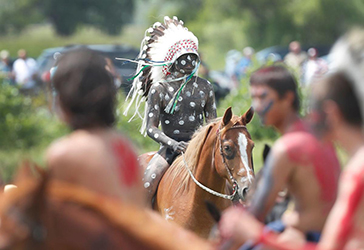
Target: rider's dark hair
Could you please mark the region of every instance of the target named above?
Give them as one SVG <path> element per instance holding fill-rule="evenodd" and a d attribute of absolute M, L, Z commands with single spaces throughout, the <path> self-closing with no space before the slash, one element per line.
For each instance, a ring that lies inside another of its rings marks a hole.
<path fill-rule="evenodd" d="M 106 59 L 98 53 L 87 49 L 79 49 L 67 53 L 62 56 L 58 63 L 58 67 L 53 78 L 53 83 L 56 91 L 59 97 L 61 107 L 70 115 L 70 126 L 74 129 L 79 129 L 97 127 L 107 127 L 112 126 L 115 120 L 114 110 L 115 106 L 116 88 L 111 74 L 106 68 Z"/>
<path fill-rule="evenodd" d="M 293 101 L 292 106 L 295 111 L 299 111 L 300 103 L 298 94 L 297 89 L 297 85 L 294 76 L 284 67 L 279 65 L 274 65 L 272 66 L 266 66 L 259 69 L 253 73 L 250 78 L 250 85 L 266 85 L 271 88 L 275 90 L 278 94 L 280 98 L 284 97 L 287 92 L 293 92 L 294 96 L 294 100 Z"/>
<path fill-rule="evenodd" d="M 354 89 L 352 81 L 345 73 L 341 72 L 337 72 L 328 76 L 319 83 L 323 85 L 324 92 L 323 96 L 322 101 L 327 100 L 331 100 L 335 102 L 338 106 L 341 113 L 346 122 L 354 126 L 361 126 L 363 122 L 360 108 L 358 99 Z"/>

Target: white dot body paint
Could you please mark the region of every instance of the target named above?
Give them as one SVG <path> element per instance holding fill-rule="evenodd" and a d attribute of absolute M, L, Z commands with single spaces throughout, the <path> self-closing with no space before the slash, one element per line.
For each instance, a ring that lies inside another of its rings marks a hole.
<path fill-rule="evenodd" d="M 183 97 L 181 95 L 178 99 L 178 101 L 182 101 L 183 99 Z"/>
<path fill-rule="evenodd" d="M 168 141 L 167 144 L 170 145 L 173 143 L 170 141 Z"/>
<path fill-rule="evenodd" d="M 213 96 L 213 92 L 212 89 L 209 93 L 209 97 L 212 97 Z"/>
<path fill-rule="evenodd" d="M 178 130 L 174 130 L 173 133 L 175 134 L 179 134 L 181 132 Z"/>
<path fill-rule="evenodd" d="M 153 130 L 151 128 L 148 130 L 150 134 L 151 133 L 152 133 Z"/>
<path fill-rule="evenodd" d="M 184 121 L 182 119 L 180 122 L 179 120 L 179 125 L 182 125 L 180 126 L 184 125 Z"/>
<path fill-rule="evenodd" d="M 156 138 L 156 140 L 159 136 L 159 134 L 154 134 L 154 138 Z"/>
<path fill-rule="evenodd" d="M 205 102 L 204 99 L 201 103 L 201 106 L 204 107 L 205 106 Z"/>
<path fill-rule="evenodd" d="M 173 93 L 174 89 L 173 87 L 169 87 L 168 89 L 171 93 L 172 91 Z"/>
<path fill-rule="evenodd" d="M 153 113 L 149 113 L 148 115 L 150 118 L 154 116 Z"/>
<path fill-rule="evenodd" d="M 199 93 L 201 97 L 204 97 L 205 95 L 206 94 L 202 91 L 199 92 Z"/>
<path fill-rule="evenodd" d="M 191 58 L 189 54 L 187 57 L 187 60 L 191 61 Z"/>
<path fill-rule="evenodd" d="M 171 122 L 169 120 L 165 120 L 165 124 L 169 124 Z"/>
<path fill-rule="evenodd" d="M 248 159 L 247 150 L 248 141 L 246 137 L 243 133 L 239 133 L 238 140 L 239 149 L 242 163 L 243 163 L 244 167 L 247 172 L 247 177 L 250 183 L 252 182 L 254 178 L 250 172 L 249 169 L 249 163 Z"/>
<path fill-rule="evenodd" d="M 206 111 L 206 117 L 210 116 L 209 115 L 208 111 L 207 113 Z"/>
<path fill-rule="evenodd" d="M 149 184 L 151 183 L 147 182 L 145 183 L 144 184 L 144 188 L 147 188 L 151 185 Z"/>
<path fill-rule="evenodd" d="M 172 212 L 173 206 L 169 208 L 165 208 L 164 210 L 165 216 L 165 220 L 172 220 L 174 219 L 173 216 L 175 213 L 176 212 Z"/>
<path fill-rule="evenodd" d="M 191 92 L 189 91 L 187 91 L 186 94 L 187 97 L 190 97 L 191 96 Z"/>
<path fill-rule="evenodd" d="M 170 100 L 170 99 L 169 95 L 166 95 L 165 98 L 166 101 Z"/>
<path fill-rule="evenodd" d="M 164 97 L 163 93 L 160 93 L 159 95 L 160 99 L 163 99 Z"/>
<path fill-rule="evenodd" d="M 196 89 L 198 86 L 199 85 L 195 82 L 194 81 L 193 85 Z"/>
<path fill-rule="evenodd" d="M 192 65 L 195 66 L 196 65 L 196 61 L 192 61 Z"/>
<path fill-rule="evenodd" d="M 151 176 L 152 179 L 155 179 L 156 178 L 156 174 L 154 172 Z"/>
<path fill-rule="evenodd" d="M 195 107 L 196 103 L 195 105 L 195 102 L 190 102 L 190 106 L 193 107 Z"/>
<path fill-rule="evenodd" d="M 195 122 L 195 117 L 193 116 L 189 116 L 189 121 L 193 122 L 194 120 Z"/>
<path fill-rule="evenodd" d="M 182 60 L 181 63 L 182 65 L 186 65 L 186 61 L 184 60 Z"/>
<path fill-rule="evenodd" d="M 152 89 L 151 92 L 153 95 L 155 93 L 155 89 Z"/>
<path fill-rule="evenodd" d="M 159 108 L 158 104 L 157 106 L 156 104 L 154 107 L 155 110 L 158 110 Z"/>

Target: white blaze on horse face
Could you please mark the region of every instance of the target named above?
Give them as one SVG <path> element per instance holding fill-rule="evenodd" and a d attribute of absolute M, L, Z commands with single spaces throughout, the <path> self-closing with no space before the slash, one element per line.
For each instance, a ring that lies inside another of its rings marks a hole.
<path fill-rule="evenodd" d="M 254 179 L 249 170 L 249 164 L 247 150 L 248 141 L 246 137 L 243 133 L 239 133 L 238 140 L 239 149 L 242 162 L 244 166 L 247 173 L 247 177 L 250 183 L 254 180 L 252 179 Z"/>

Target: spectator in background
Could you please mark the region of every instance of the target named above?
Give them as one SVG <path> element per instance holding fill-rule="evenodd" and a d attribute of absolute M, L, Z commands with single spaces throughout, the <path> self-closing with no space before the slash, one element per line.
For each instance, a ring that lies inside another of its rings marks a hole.
<path fill-rule="evenodd" d="M 318 53 L 317 49 L 311 47 L 308 51 L 308 59 L 304 62 L 303 67 L 303 84 L 306 86 L 310 85 L 312 81 L 316 80 L 319 78 L 328 71 L 328 65 L 324 59 L 318 58 Z"/>
<path fill-rule="evenodd" d="M 284 62 L 295 71 L 298 75 L 299 76 L 301 76 L 302 72 L 302 70 L 301 68 L 304 62 L 307 58 L 307 54 L 303 51 L 301 51 L 301 46 L 299 42 L 297 41 L 292 41 L 289 45 L 289 51 L 290 51 L 284 58 Z"/>
<path fill-rule="evenodd" d="M 28 58 L 26 50 L 22 49 L 21 48 L 18 52 L 18 59 L 14 62 L 13 67 L 13 73 L 15 78 L 15 82 L 24 89 L 31 89 L 35 87 L 36 85 L 36 79 L 37 65 L 36 61 L 32 58 Z"/>
<path fill-rule="evenodd" d="M 225 73 L 229 79 L 231 81 L 230 82 L 229 86 L 230 90 L 237 89 L 239 85 L 238 76 L 236 70 L 237 65 L 240 60 L 242 57 L 241 53 L 239 51 L 235 50 L 229 50 L 227 54 L 225 59 L 226 63 L 225 68 Z"/>
<path fill-rule="evenodd" d="M 1 62 L 0 63 L 0 75 L 5 77 L 4 78 L 5 82 L 9 84 L 13 84 L 14 82 L 12 71 L 12 63 L 11 61 L 9 52 L 6 50 L 2 50 L 0 53 Z"/>
<path fill-rule="evenodd" d="M 243 50 L 243 56 L 241 60 L 238 63 L 236 67 L 236 72 L 239 80 L 246 75 L 246 72 L 248 68 L 252 65 L 252 58 L 255 52 L 255 50 L 251 47 L 245 47 Z"/>

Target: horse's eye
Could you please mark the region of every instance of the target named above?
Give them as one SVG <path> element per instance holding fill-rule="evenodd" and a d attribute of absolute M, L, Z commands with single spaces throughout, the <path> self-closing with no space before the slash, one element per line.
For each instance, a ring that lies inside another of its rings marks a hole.
<path fill-rule="evenodd" d="M 231 151 L 231 147 L 229 145 L 225 145 L 224 148 L 225 151 Z"/>

